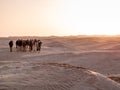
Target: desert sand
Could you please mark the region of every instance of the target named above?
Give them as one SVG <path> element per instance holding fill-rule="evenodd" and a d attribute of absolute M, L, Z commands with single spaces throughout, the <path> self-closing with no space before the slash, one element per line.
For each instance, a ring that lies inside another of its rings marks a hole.
<path fill-rule="evenodd" d="M 50 37 L 14 37 L 0 38 L 0 90 L 120 90 L 120 37 L 118 36 L 76 36 L 60 37 L 52 36 Z M 41 52 L 17 52 L 15 46 L 15 41 L 20 38 L 25 39 L 35 38 L 39 39 L 43 42 Z M 13 40 L 14 41 L 14 45 L 13 52 L 9 52 L 9 49 L 8 44 L 9 40 Z"/>

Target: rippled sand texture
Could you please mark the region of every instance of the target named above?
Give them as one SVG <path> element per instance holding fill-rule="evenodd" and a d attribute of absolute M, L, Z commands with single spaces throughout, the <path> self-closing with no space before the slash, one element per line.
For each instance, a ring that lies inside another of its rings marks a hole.
<path fill-rule="evenodd" d="M 120 37 L 90 37 L 86 36 L 78 37 L 28 37 L 30 38 L 39 38 L 42 40 L 43 44 L 41 52 L 17 52 L 14 45 L 14 49 L 12 53 L 9 52 L 8 43 L 9 40 L 14 40 L 15 44 L 15 40 L 19 38 L 18 37 L 14 38 L 13 37 L 7 38 L 1 38 L 0 41 L 0 90 L 120 90 L 119 77 L 120 79 Z M 24 39 L 27 38 L 27 37 L 24 37 Z"/>

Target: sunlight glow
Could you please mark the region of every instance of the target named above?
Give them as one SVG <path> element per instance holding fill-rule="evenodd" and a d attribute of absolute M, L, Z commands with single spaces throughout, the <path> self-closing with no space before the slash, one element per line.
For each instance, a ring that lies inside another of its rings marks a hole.
<path fill-rule="evenodd" d="M 40 36 L 59 35 L 57 36 L 66 35 L 97 35 L 119 35 L 120 33 L 120 4 L 119 6 L 120 1 L 118 0 L 99 0 L 101 1 L 95 0 L 0 0 L 0 15 L 1 13 L 0 20 L 0 26 L 1 24 L 0 31 L 0 36 L 18 36 L 16 35 L 23 36 Z"/>

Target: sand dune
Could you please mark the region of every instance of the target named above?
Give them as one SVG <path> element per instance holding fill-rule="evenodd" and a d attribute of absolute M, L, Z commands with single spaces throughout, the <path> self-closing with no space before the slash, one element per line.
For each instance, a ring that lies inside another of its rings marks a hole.
<path fill-rule="evenodd" d="M 37 63 L 19 62 L 1 62 L 5 64 L 1 66 L 0 71 L 1 69 L 0 76 L 0 89 L 9 90 L 14 90 L 12 89 L 19 90 L 57 90 L 81 90 L 79 89 L 86 90 L 118 90 L 120 89 L 120 85 L 117 83 L 100 74 L 89 70 L 81 67 L 77 67 L 66 64 L 48 63 Z"/>
<path fill-rule="evenodd" d="M 17 52 L 14 45 L 14 49 L 12 53 L 9 52 L 8 43 L 9 40 L 14 40 L 14 42 L 20 37 L 1 38 L 0 41 L 0 90 L 120 90 L 119 78 L 118 76 L 120 73 L 120 51 L 119 49 L 120 37 L 88 37 L 84 36 L 82 37 L 79 36 L 75 37 L 24 37 L 24 39 L 33 38 L 37 38 L 41 39 L 43 43 L 42 50 L 41 52 Z"/>

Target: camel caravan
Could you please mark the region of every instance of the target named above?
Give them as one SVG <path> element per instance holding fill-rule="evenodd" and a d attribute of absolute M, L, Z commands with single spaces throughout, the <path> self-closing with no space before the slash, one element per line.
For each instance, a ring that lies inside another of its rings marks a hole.
<path fill-rule="evenodd" d="M 42 44 L 41 40 L 34 39 L 33 41 L 33 39 L 27 40 L 18 39 L 18 41 L 17 39 L 15 45 L 16 43 L 16 50 L 19 51 L 24 51 L 22 52 L 31 51 L 29 52 L 34 51 L 40 51 L 41 50 L 41 46 Z M 13 42 L 14 41 L 11 41 L 9 42 L 10 52 L 12 52 Z"/>

